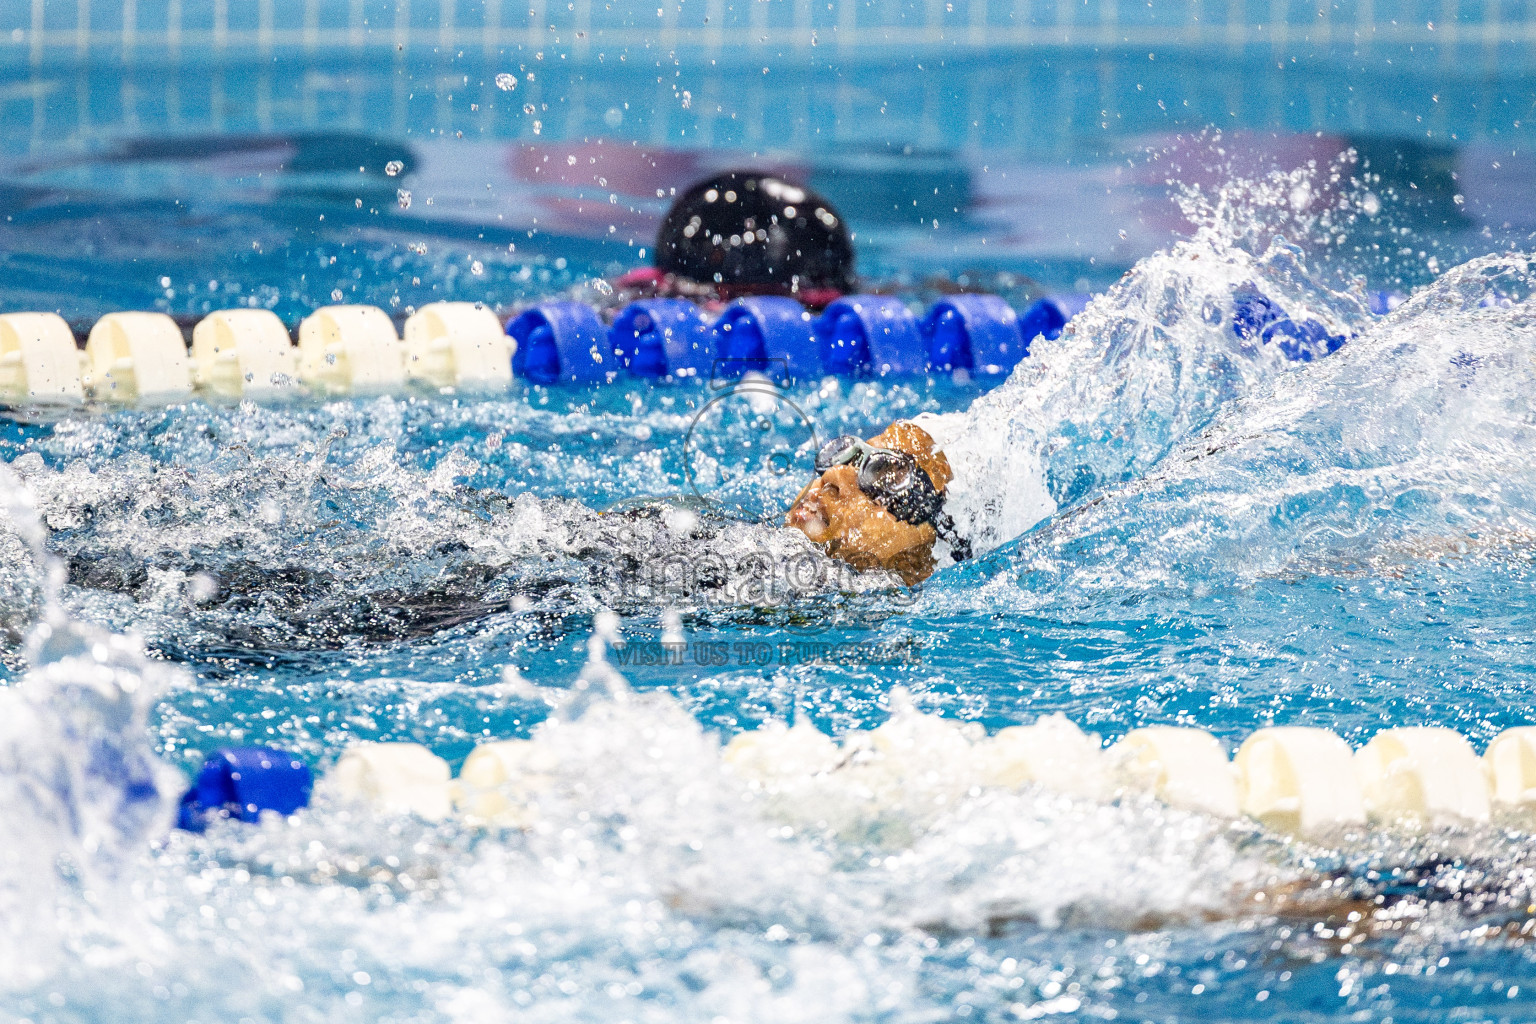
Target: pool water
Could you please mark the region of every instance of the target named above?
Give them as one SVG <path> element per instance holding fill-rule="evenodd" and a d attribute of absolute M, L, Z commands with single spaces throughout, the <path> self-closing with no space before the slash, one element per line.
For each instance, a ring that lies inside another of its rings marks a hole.
<path fill-rule="evenodd" d="M 833 735 L 876 725 L 908 706 L 993 730 L 1058 712 L 1109 742 L 1142 724 L 1197 724 L 1232 746 L 1264 724 L 1321 724 L 1358 745 L 1390 725 L 1450 725 L 1480 747 L 1502 728 L 1530 723 L 1536 493 L 1531 241 L 1519 123 L 1462 126 L 1455 142 L 1352 140 L 1328 122 L 1202 131 L 1214 118 L 1117 133 L 1045 155 L 983 136 L 964 152 L 925 152 L 917 113 L 852 156 L 803 126 L 796 145 L 692 147 L 684 136 L 644 141 L 651 166 L 614 185 L 643 140 L 554 118 L 489 139 L 441 138 L 436 113 L 325 140 L 296 131 L 89 139 L 16 159 L 9 173 L 6 308 L 58 308 L 74 323 L 135 305 L 187 315 L 251 301 L 292 319 L 330 300 L 375 302 L 395 311 L 443 297 L 503 305 L 554 294 L 603 295 L 603 278 L 637 263 L 668 191 L 697 169 L 759 159 L 805 168 L 850 209 L 863 271 L 917 302 L 960 283 L 1026 296 L 1083 287 L 1101 294 L 1060 339 L 1040 343 L 1007 380 L 806 381 L 774 395 L 706 384 L 557 388 L 116 411 L 0 423 L 8 527 L 0 537 L 0 759 L 0 1005 L 9 1019 L 473 1021 L 1235 1019 L 1532 1019 L 1532 834 L 1520 822 L 1305 843 L 1133 797 L 1103 802 L 1035 789 L 950 793 L 931 779 L 860 828 L 807 823 L 750 791 L 720 763 L 720 742 L 765 723 L 806 721 Z M 1013 486 L 1036 451 L 1060 511 L 1018 539 L 909 591 L 886 577 L 851 575 L 775 523 L 805 479 L 814 438 L 875 431 L 904 415 L 970 408 L 998 433 L 997 489 Z M 488 829 L 386 816 L 324 798 L 292 820 L 164 835 L 159 826 L 182 781 L 220 744 L 268 743 L 296 751 L 322 771 L 357 740 L 415 740 L 457 765 L 480 740 L 534 736 L 550 753 L 554 783 L 530 829 Z M 1249 285 L 1352 336 L 1335 356 L 1301 364 L 1232 335 L 1232 294 Z M 1392 881 L 1394 923 L 1350 939 L 1319 914 L 1267 914 L 1251 894 L 1334 880 L 1367 901 Z M 920 73 L 853 75 L 867 108 Z M 1385 318 L 1368 311 L 1367 288 L 1417 289 Z M 591 70 L 591 95 L 620 97 L 636 83 Z M 591 180 L 544 180 L 545 159 L 585 169 Z M 1148 83 L 1200 95 L 1190 69 Z M 683 657 L 646 656 L 681 626 Z"/>

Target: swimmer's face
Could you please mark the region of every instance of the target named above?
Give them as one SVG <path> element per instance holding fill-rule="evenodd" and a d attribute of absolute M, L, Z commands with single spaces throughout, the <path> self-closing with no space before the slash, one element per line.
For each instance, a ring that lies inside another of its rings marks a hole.
<path fill-rule="evenodd" d="M 825 547 L 828 554 L 861 569 L 882 568 L 899 574 L 909 586 L 927 578 L 936 566 L 931 552 L 937 536 L 931 524 L 911 524 L 898 519 L 860 489 L 857 471 L 849 465 L 835 466 L 814 478 L 793 504 L 786 517 L 786 526 L 800 530 L 810 540 Z M 869 440 L 872 445 L 905 451 L 921 459 L 932 454 L 931 439 L 921 430 L 908 424 L 899 424 L 906 429 L 893 435 L 895 427 Z M 914 432 L 927 441 L 927 449 L 904 434 Z M 948 480 L 947 461 L 937 483 L 941 488 Z"/>

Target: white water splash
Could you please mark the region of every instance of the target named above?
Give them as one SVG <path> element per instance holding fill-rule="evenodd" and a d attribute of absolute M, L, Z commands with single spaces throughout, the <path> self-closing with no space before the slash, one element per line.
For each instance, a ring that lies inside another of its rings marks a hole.
<path fill-rule="evenodd" d="M 41 618 L 31 630 L 25 651 L 26 673 L 0 697 L 0 887 L 0 988 L 29 983 L 89 936 L 97 959 L 141 954 L 133 934 L 143 929 L 142 911 L 121 884 L 124 867 L 146 854 L 149 843 L 168 830 L 182 780 L 155 755 L 147 719 L 161 689 L 180 672 L 148 661 L 140 643 L 68 620 L 55 600 L 60 573 L 43 548 L 44 530 L 33 512 L 30 495 L 6 466 L 0 466 L 0 486 L 9 496 L 3 509 L 15 534 L 27 542 L 31 564 L 48 573 Z"/>
<path fill-rule="evenodd" d="M 1487 295 L 1528 296 L 1536 277 L 1533 258 L 1519 255 L 1479 259 L 1454 270 L 1321 362 L 1250 384 L 1202 425 L 1192 420 L 1146 458 L 1147 468 L 1027 537 L 1015 550 L 1015 568 L 987 589 L 995 597 L 1010 592 L 1030 605 L 1171 588 L 1177 593 L 1298 572 L 1391 572 L 1395 564 L 1529 545 L 1536 536 L 1536 474 L 1528 454 L 1536 440 L 1527 397 L 1536 390 L 1536 312 L 1527 300 L 1488 306 Z"/>

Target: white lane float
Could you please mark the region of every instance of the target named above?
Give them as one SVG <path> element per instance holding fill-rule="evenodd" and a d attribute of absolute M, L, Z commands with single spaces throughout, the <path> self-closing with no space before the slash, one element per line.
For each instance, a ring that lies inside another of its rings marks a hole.
<path fill-rule="evenodd" d="M 792 728 L 775 721 L 757 729 L 738 733 L 723 747 L 722 760 L 729 769 L 754 787 L 772 793 L 802 788 L 806 781 L 836 768 L 847 756 L 836 742 L 809 723 L 801 719 Z"/>
<path fill-rule="evenodd" d="M 1497 735 L 1489 744 L 1483 756 L 1493 800 L 1504 809 L 1530 810 L 1536 807 L 1536 727 L 1527 726 L 1508 729 Z"/>
<path fill-rule="evenodd" d="M 107 314 L 94 325 L 87 340 L 86 349 L 90 377 L 89 386 L 96 399 L 122 405 L 174 404 L 189 398 L 192 387 L 192 377 L 185 340 L 175 322 L 167 314 L 150 312 L 122 312 Z"/>
<path fill-rule="evenodd" d="M 225 398 L 261 397 L 292 382 L 297 372 L 296 354 L 286 327 L 276 315 L 265 309 L 236 309 L 213 312 L 197 324 L 193 331 L 192 350 L 195 383 L 198 388 Z"/>
<path fill-rule="evenodd" d="M 469 820 L 502 826 L 529 827 L 536 818 L 538 796 L 550 787 L 557 760 L 547 746 L 530 740 L 507 740 L 479 744 L 463 764 L 454 792 L 454 807 Z"/>
<path fill-rule="evenodd" d="M 1128 786 L 1149 791 L 1171 806 L 1226 817 L 1237 817 L 1239 809 L 1235 772 L 1220 742 L 1208 732 L 1194 728 L 1167 726 L 1151 726 L 1131 731 L 1107 752 Z"/>
<path fill-rule="evenodd" d="M 51 313 L 13 313 L 0 316 L 0 404 L 17 405 L 79 405 L 85 397 L 82 381 L 83 356 L 76 345 L 74 335 L 61 317 Z"/>
<path fill-rule="evenodd" d="M 339 305 L 319 308 L 300 323 L 298 368 L 300 380 L 321 394 L 342 395 L 352 393 L 374 394 L 400 388 L 405 379 L 404 350 L 391 319 L 378 307 L 363 305 Z"/>
<path fill-rule="evenodd" d="M 449 817 L 452 811 L 451 771 L 448 763 L 420 744 L 399 742 L 383 743 L 369 742 L 349 747 L 323 780 L 324 788 L 334 796 L 343 800 L 368 804 L 390 813 L 415 815 L 430 820 L 440 820 Z"/>
<path fill-rule="evenodd" d="M 1103 748 L 1097 736 L 1090 736 L 1060 713 L 1041 717 L 1033 724 L 1008 727 L 975 744 L 982 785 L 1012 789 L 1030 783 L 1071 795 L 1099 799 L 1107 798 L 1112 792 L 1112 784 Z"/>
<path fill-rule="evenodd" d="M 978 766 L 973 742 L 986 736 L 983 727 L 916 711 L 905 694 L 894 694 L 892 700 L 899 708 L 887 721 L 871 730 L 849 732 L 843 736 L 840 751 L 843 756 L 835 771 L 828 775 L 824 791 L 850 805 L 862 805 L 855 818 L 868 819 L 892 809 L 921 817 L 953 804 L 975 785 Z"/>
<path fill-rule="evenodd" d="M 495 313 L 482 304 L 463 302 L 436 302 L 422 307 L 405 322 L 404 333 L 407 374 L 440 388 L 450 387 L 475 390 L 488 390 L 511 387 L 512 342 Z"/>
<path fill-rule="evenodd" d="M 1478 758 L 1464 738 L 1448 728 L 1385 729 L 1356 753 L 1331 731 L 1307 727 L 1273 727 L 1252 733 L 1229 762 L 1220 741 L 1204 730 L 1161 725 L 1135 729 L 1107 751 L 1059 713 L 985 737 L 978 726 L 918 712 L 908 705 L 876 729 L 850 732 L 839 743 L 803 721 L 790 728 L 776 722 L 735 736 L 721 748 L 721 766 L 765 799 L 762 811 L 771 817 L 885 845 L 915 841 L 922 822 L 947 811 L 966 795 L 1031 786 L 1097 802 L 1148 791 L 1171 806 L 1233 820 L 1244 814 L 1273 831 L 1319 839 L 1364 826 L 1462 825 L 1490 820 L 1490 794 L 1501 807 L 1523 807 L 1536 800 L 1536 726 L 1507 730 Z M 558 752 L 536 738 L 485 742 L 472 751 L 455 781 L 446 762 L 419 744 L 368 742 L 349 748 L 317 787 L 337 799 L 370 805 L 382 813 L 442 820 L 456 813 L 466 824 L 529 829 L 537 824 L 542 800 L 560 785 Z"/>
<path fill-rule="evenodd" d="M 733 737 L 721 754 L 726 769 L 764 797 L 763 811 L 768 816 L 798 826 L 832 830 L 846 841 L 899 845 L 915 838 L 914 826 L 948 810 L 978 785 L 974 740 L 984 737 L 982 727 L 917 712 L 900 693 L 892 696 L 899 710 L 876 729 L 848 732 L 838 743 L 803 720 L 792 728 L 772 724 Z"/>
<path fill-rule="evenodd" d="M 870 792 L 839 770 L 849 762 L 849 751 L 803 719 L 790 728 L 777 721 L 734 736 L 721 750 L 723 768 L 746 784 L 749 789 L 763 798 L 765 814 L 777 819 L 820 828 L 832 827 L 843 831 L 864 819 L 874 798 Z"/>
<path fill-rule="evenodd" d="M 1258 730 L 1244 741 L 1233 760 L 1238 775 L 1238 796 L 1241 811 L 1273 830 L 1293 834 L 1309 835 L 1366 823 L 1366 812 L 1350 746 L 1330 730 L 1310 727 L 1272 727 Z"/>
<path fill-rule="evenodd" d="M 1375 735 L 1353 758 L 1368 816 L 1380 822 L 1409 825 L 1464 821 L 1481 822 L 1489 820 L 1491 811 L 1488 784 L 1483 760 L 1478 758 L 1465 738 L 1453 730 L 1442 727 L 1405 727 L 1385 730 Z"/>

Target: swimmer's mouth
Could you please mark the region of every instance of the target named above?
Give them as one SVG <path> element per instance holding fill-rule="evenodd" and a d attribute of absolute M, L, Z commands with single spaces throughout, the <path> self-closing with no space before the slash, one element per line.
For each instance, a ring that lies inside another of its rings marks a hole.
<path fill-rule="evenodd" d="M 795 505 L 786 516 L 786 524 L 801 531 L 813 542 L 820 541 L 827 531 L 829 524 L 826 517 L 819 507 L 807 502 L 802 502 Z"/>

